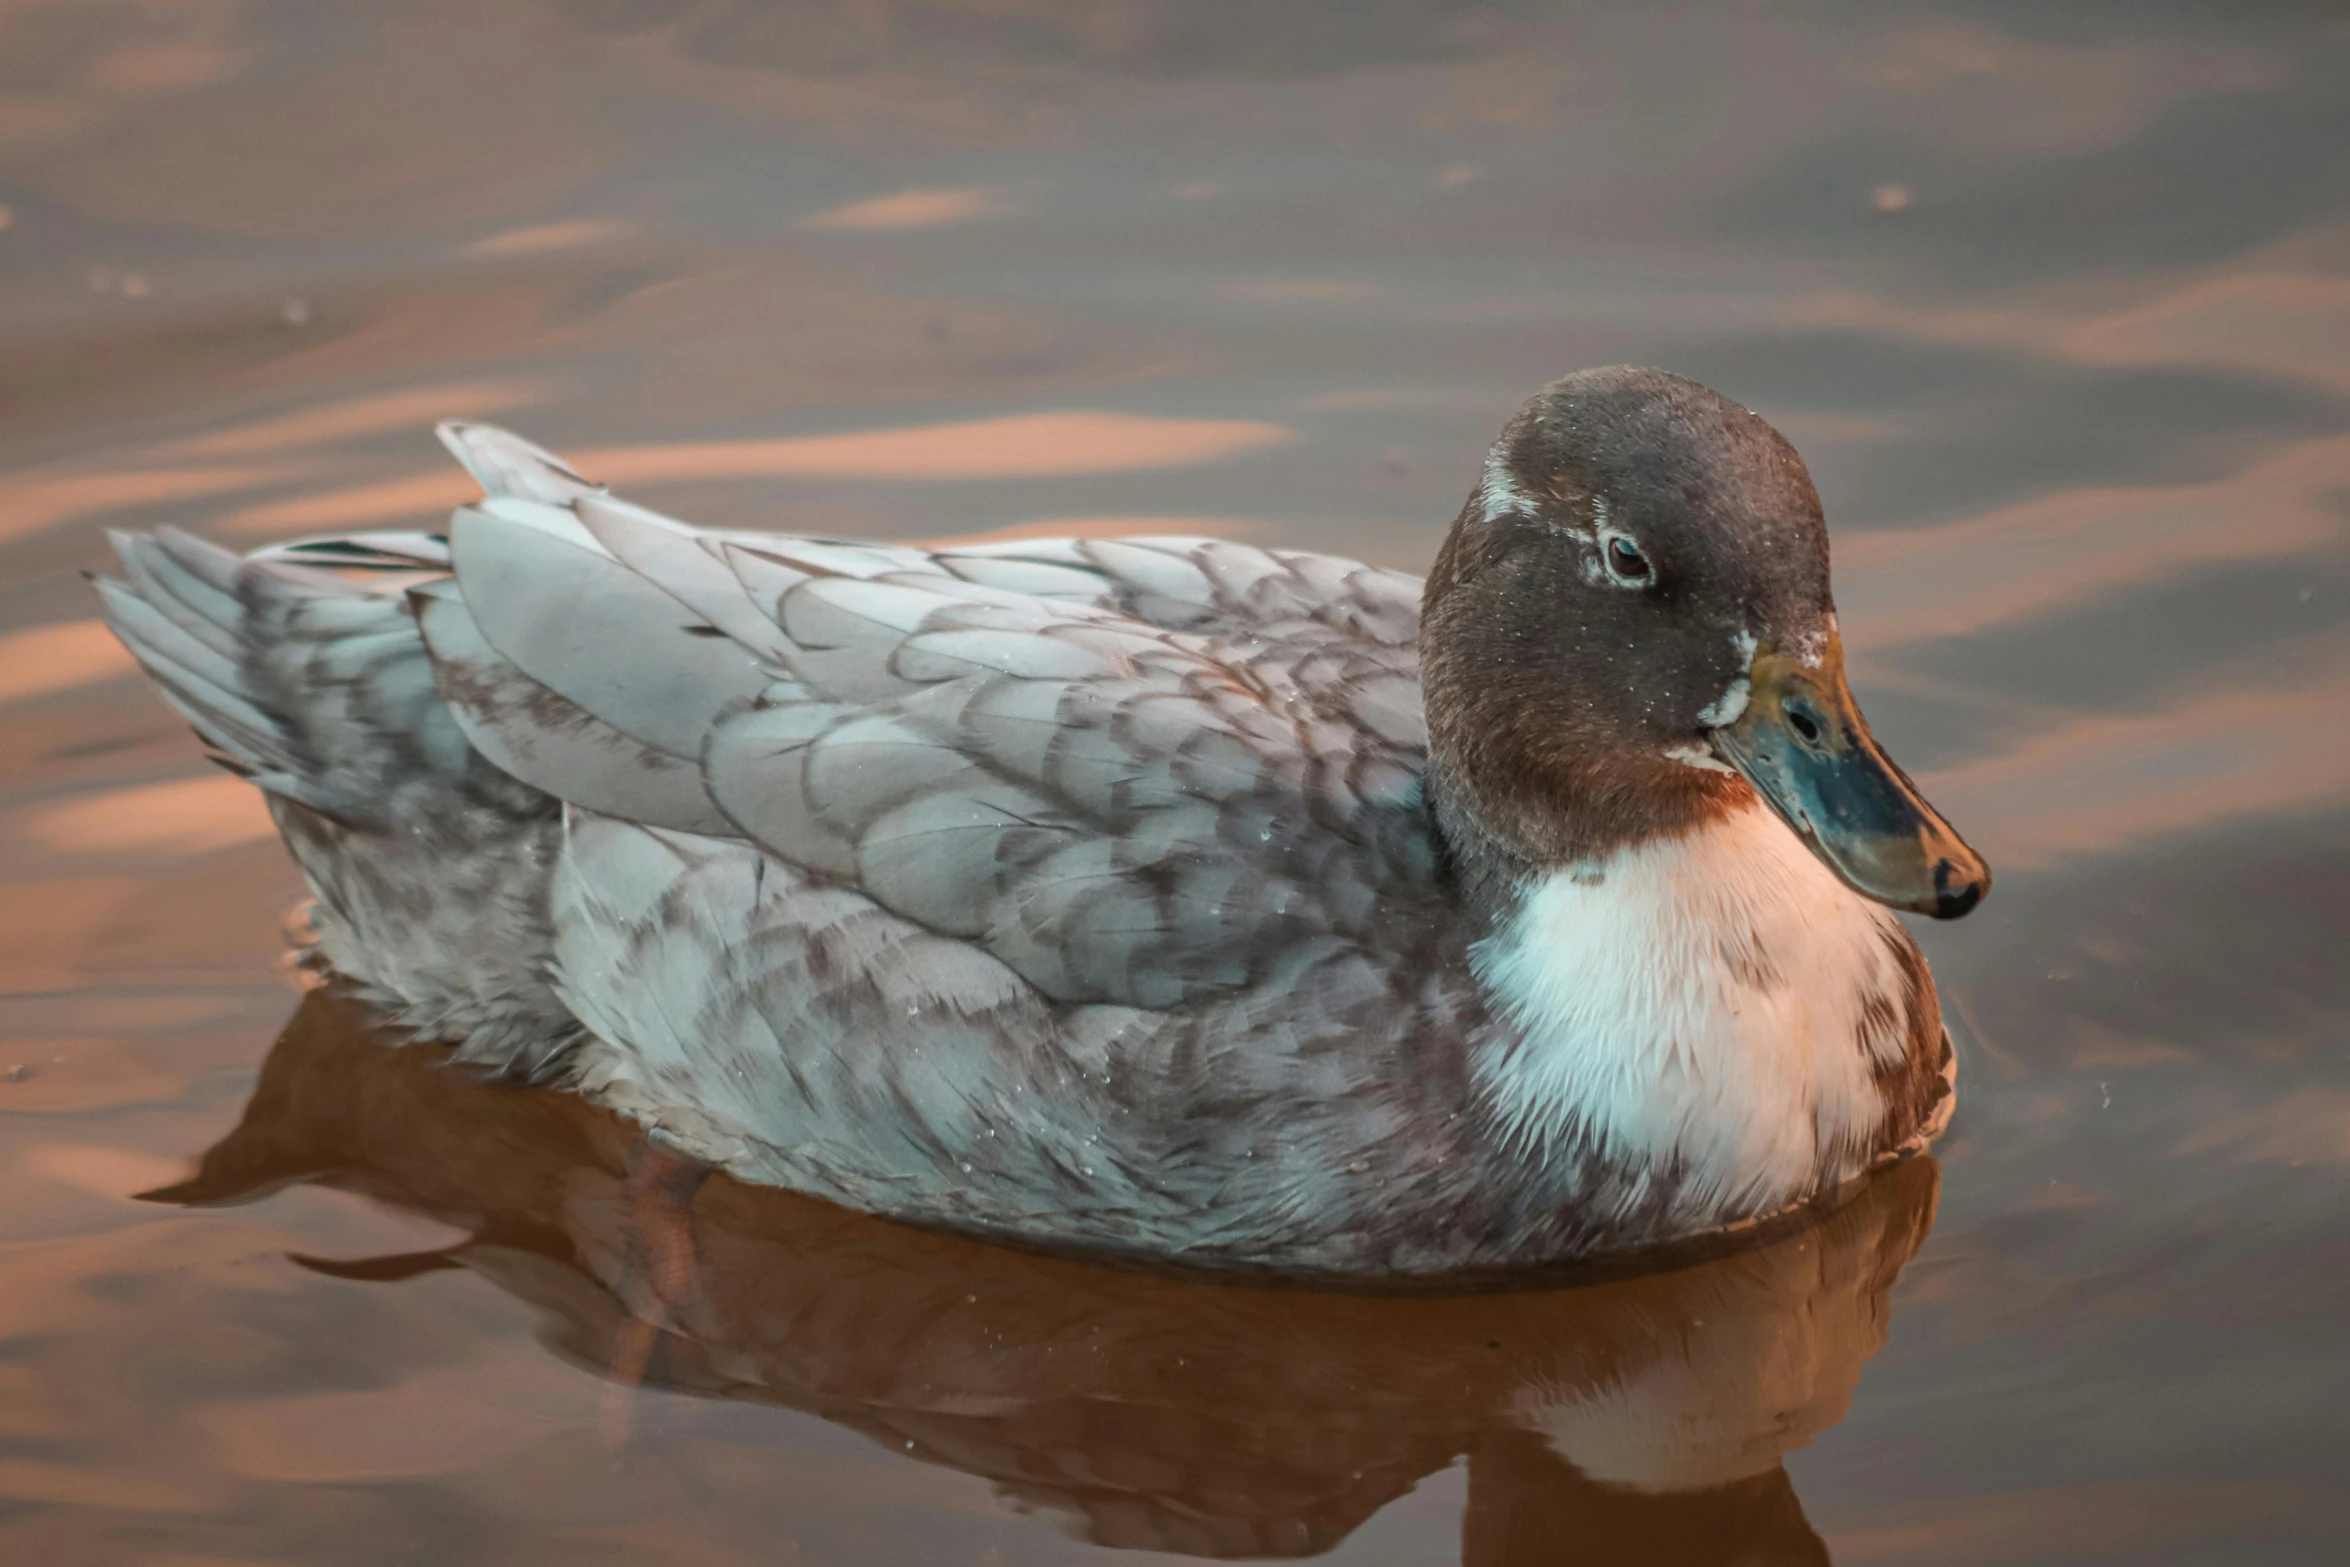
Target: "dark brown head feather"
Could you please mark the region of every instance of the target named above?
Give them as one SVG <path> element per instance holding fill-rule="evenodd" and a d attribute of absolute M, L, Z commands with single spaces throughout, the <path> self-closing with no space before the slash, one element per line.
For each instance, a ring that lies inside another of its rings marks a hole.
<path fill-rule="evenodd" d="M 1754 798 L 1744 780 L 1672 759 L 1671 750 L 1704 747 L 1704 713 L 1744 675 L 1754 639 L 1785 647 L 1824 633 L 1832 615 L 1825 526 L 1816 492 L 1794 448 L 1756 414 L 1697 384 L 1657 370 L 1617 367 L 1581 372 L 1545 387 L 1507 425 L 1427 579 L 1421 642 L 1433 798 L 1450 847 L 1472 878 L 1574 862 L 1662 835 L 1682 833 Z M 1630 541 L 1647 572 L 1636 585 L 1611 574 L 1604 554 L 1618 537 Z"/>

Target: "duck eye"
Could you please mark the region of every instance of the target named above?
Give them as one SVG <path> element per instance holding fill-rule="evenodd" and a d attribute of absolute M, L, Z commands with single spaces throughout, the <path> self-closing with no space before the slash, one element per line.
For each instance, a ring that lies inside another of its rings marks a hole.
<path fill-rule="evenodd" d="M 1609 539 L 1605 556 L 1610 570 L 1621 582 L 1638 583 L 1648 580 L 1652 572 L 1651 565 L 1639 547 L 1628 537 L 1618 535 Z"/>

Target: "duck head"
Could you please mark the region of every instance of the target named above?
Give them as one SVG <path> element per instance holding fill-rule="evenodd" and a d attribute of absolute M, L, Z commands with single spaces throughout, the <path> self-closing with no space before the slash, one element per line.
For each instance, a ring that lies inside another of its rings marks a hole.
<path fill-rule="evenodd" d="M 1761 797 L 1849 887 L 1890 906 L 1950 919 L 1968 912 L 1989 889 L 1990 871 L 1875 741 L 1847 685 L 1830 584 L 1828 539 L 1817 493 L 1796 450 L 1760 416 L 1696 383 L 1657 370 L 1615 366 L 1571 375 L 1537 393 L 1506 426 L 1429 576 L 1421 626 L 1432 796 L 1449 843 L 1472 871 L 1561 867 L 1698 826 Z"/>

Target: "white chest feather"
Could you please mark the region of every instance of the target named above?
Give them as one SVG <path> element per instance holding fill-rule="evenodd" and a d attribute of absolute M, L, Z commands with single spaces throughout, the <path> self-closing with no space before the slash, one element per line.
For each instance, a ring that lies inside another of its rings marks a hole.
<path fill-rule="evenodd" d="M 1571 1138 L 1616 1170 L 1680 1169 L 1685 1179 L 1675 1206 L 1692 1218 L 1729 1219 L 1773 1210 L 1861 1167 L 1885 1107 L 1873 1074 L 1896 1059 L 1904 1043 L 1882 1020 L 1900 1015 L 1905 991 L 1894 915 L 1846 889 L 1779 821 L 1758 806 L 1674 841 L 1649 844 L 1549 875 L 1472 955 L 1479 974 L 1518 1038 L 1483 1063 L 1485 1085 L 1515 1138 L 1536 1151 Z"/>

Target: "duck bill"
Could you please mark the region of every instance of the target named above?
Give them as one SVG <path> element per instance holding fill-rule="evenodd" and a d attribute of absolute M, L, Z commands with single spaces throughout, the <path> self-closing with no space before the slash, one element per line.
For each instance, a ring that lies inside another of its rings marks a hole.
<path fill-rule="evenodd" d="M 1840 643 L 1832 636 L 1825 654 L 1815 666 L 1761 647 L 1751 662 L 1748 705 L 1736 719 L 1710 732 L 1716 753 L 1746 778 L 1782 818 L 1849 887 L 1887 905 L 1949 920 L 1966 914 L 1988 893 L 1990 869 L 1877 744 L 1845 684 Z"/>

